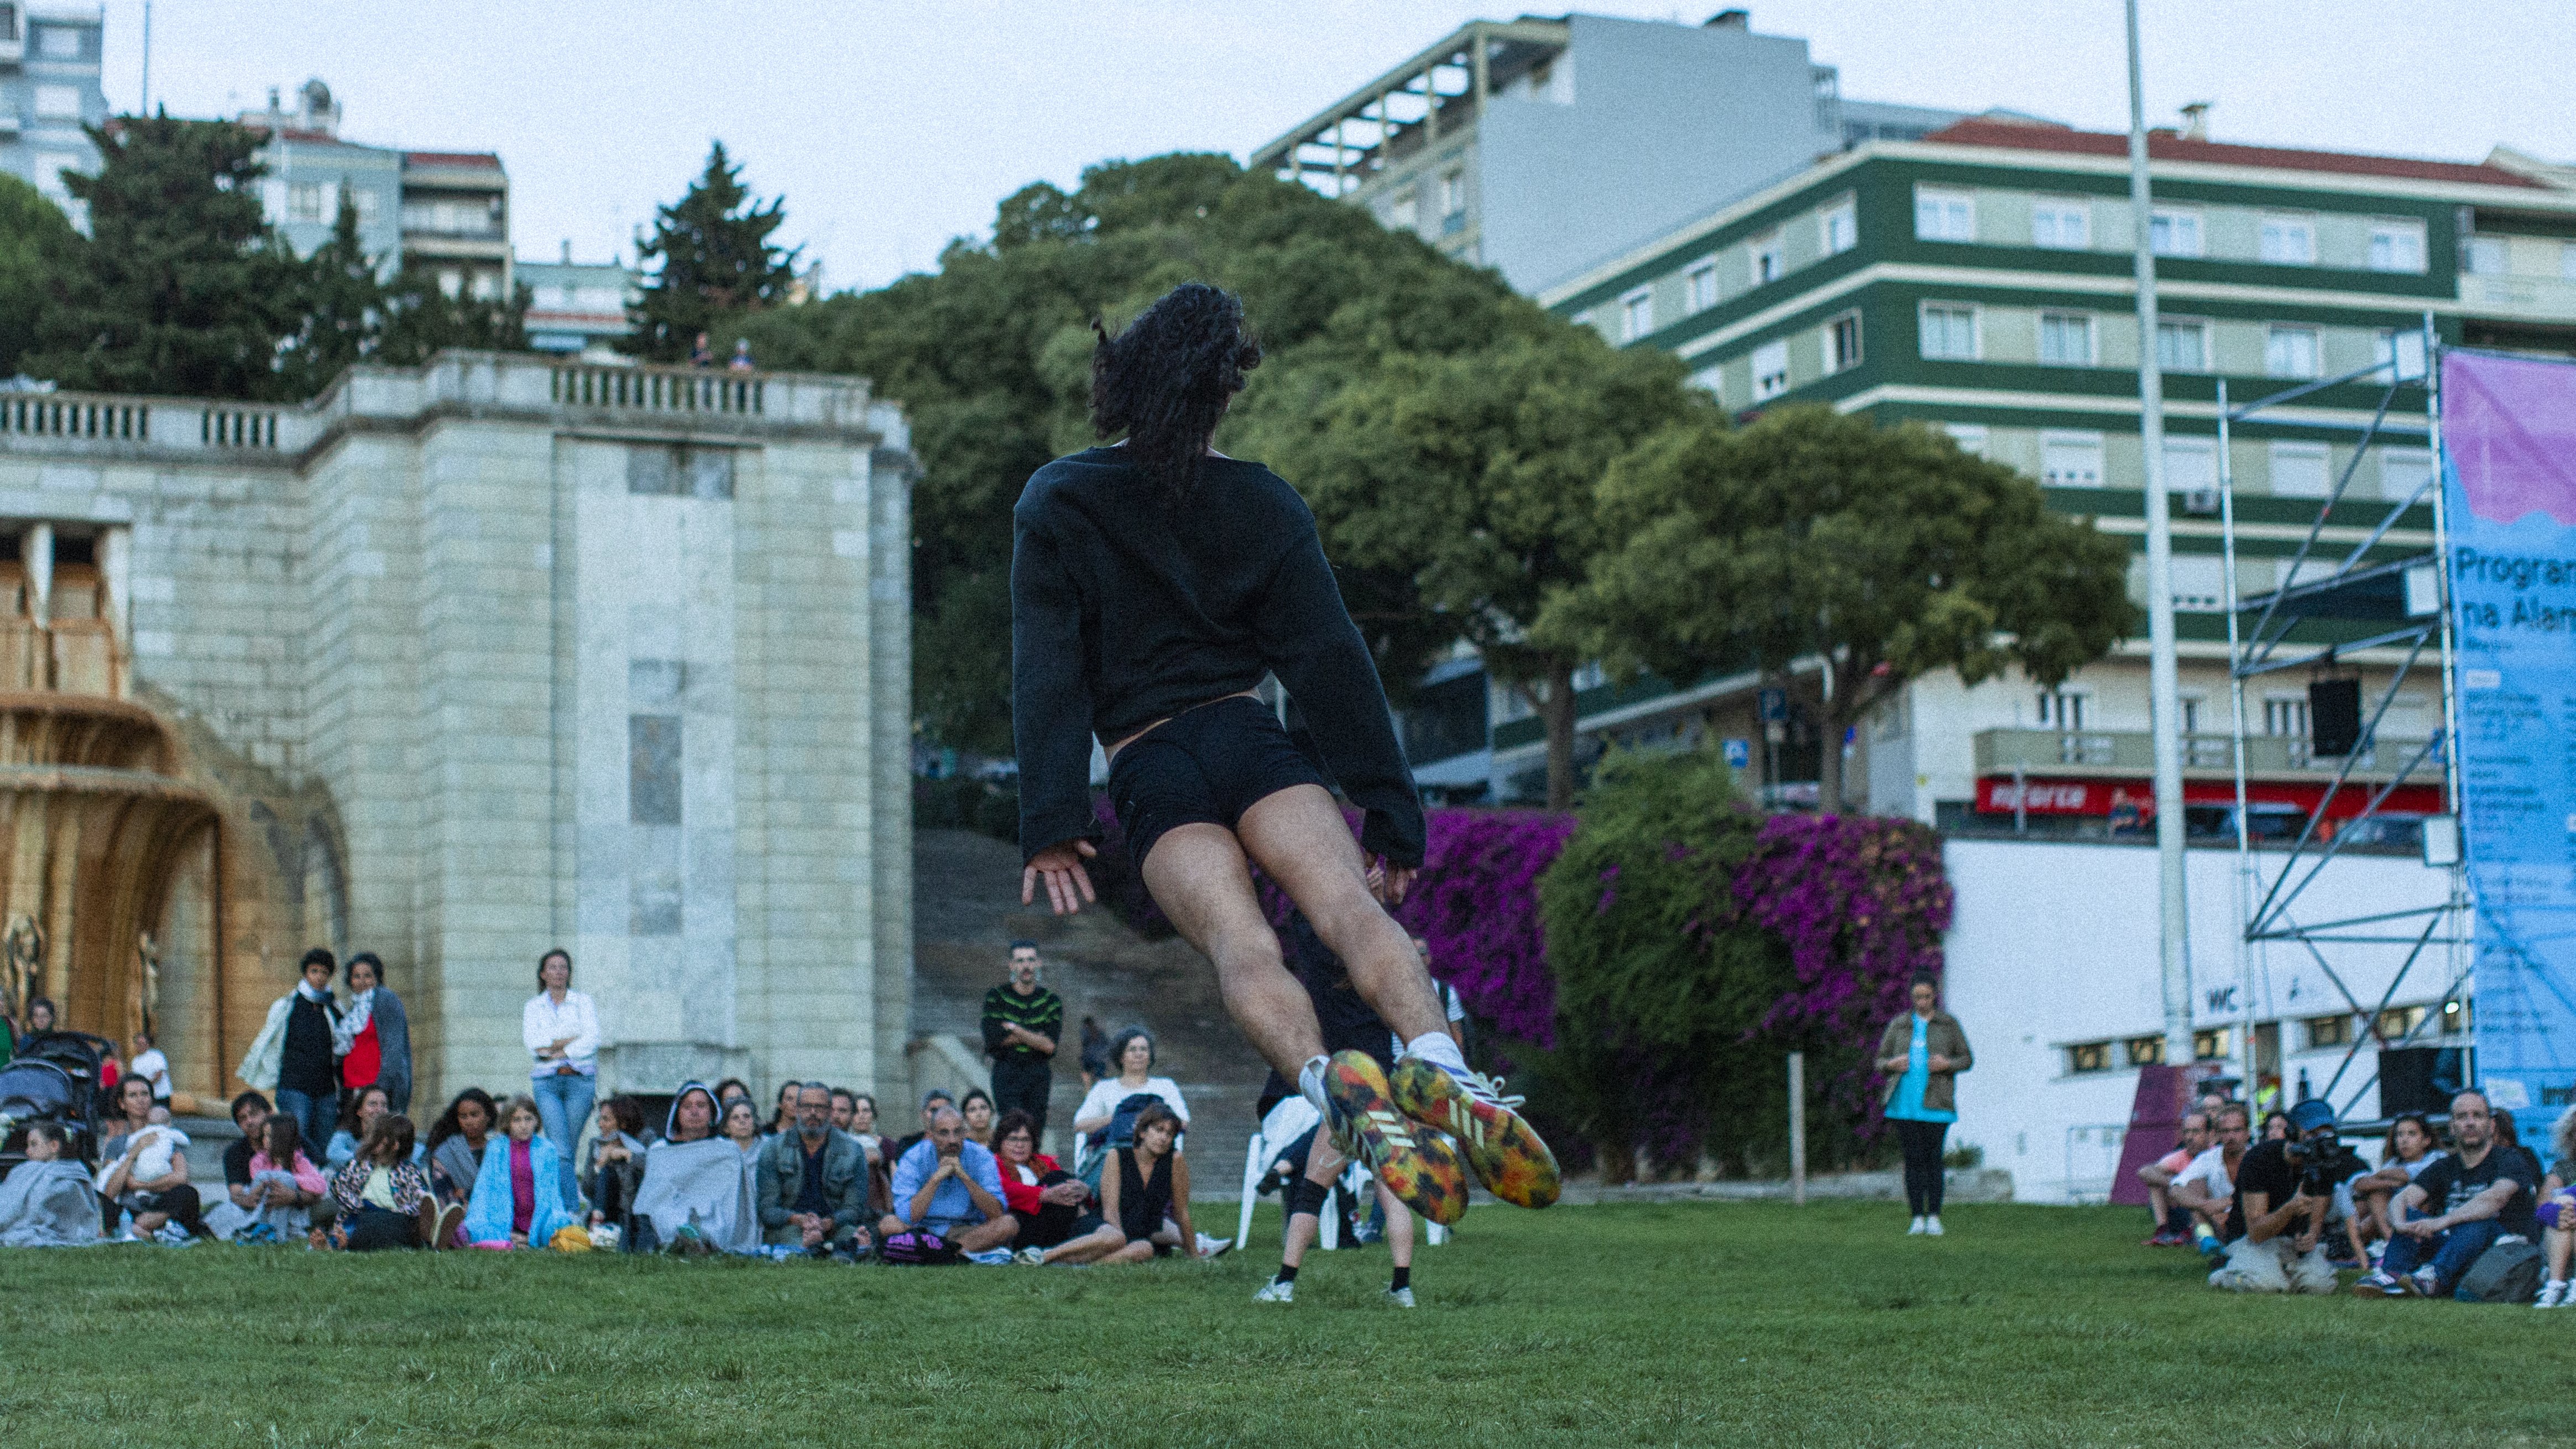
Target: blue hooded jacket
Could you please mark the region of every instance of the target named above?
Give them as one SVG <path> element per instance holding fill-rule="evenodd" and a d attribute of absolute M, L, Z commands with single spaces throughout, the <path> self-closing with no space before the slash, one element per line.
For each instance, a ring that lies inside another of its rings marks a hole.
<path fill-rule="evenodd" d="M 487 1146 L 468 1201 L 464 1226 L 466 1239 L 473 1243 L 507 1243 L 513 1222 L 513 1196 L 510 1173 L 511 1140 L 498 1134 Z M 535 1201 L 527 1240 L 532 1246 L 545 1247 L 559 1229 L 576 1221 L 569 1207 L 562 1201 L 560 1158 L 552 1143 L 540 1133 L 528 1143 Z"/>

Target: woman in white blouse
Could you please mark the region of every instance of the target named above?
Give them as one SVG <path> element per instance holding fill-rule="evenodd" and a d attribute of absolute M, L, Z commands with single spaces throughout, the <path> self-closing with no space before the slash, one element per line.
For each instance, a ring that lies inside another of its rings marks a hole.
<path fill-rule="evenodd" d="M 1150 1075 L 1155 1059 L 1154 1039 L 1143 1027 L 1131 1027 L 1118 1034 L 1111 1043 L 1109 1059 L 1117 1068 L 1116 1074 L 1097 1080 L 1076 1113 L 1074 1128 L 1086 1137 L 1086 1159 L 1097 1146 L 1100 1132 L 1111 1124 L 1119 1104 L 1132 1094 L 1145 1093 L 1160 1097 L 1186 1128 L 1190 1115 L 1177 1084 L 1170 1078 Z"/>
<path fill-rule="evenodd" d="M 523 1007 L 523 1040 L 531 1056 L 531 1094 L 539 1109 L 544 1134 L 556 1148 L 563 1176 L 563 1202 L 579 1200 L 572 1169 L 577 1138 L 593 1109 L 600 1032 L 595 1007 L 588 995 L 571 989 L 572 962 L 568 952 L 555 947 L 541 957 L 538 970 L 539 991 Z"/>

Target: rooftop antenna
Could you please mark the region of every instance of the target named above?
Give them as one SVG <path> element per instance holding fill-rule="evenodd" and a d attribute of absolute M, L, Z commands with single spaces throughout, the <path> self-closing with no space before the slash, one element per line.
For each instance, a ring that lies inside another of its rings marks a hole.
<path fill-rule="evenodd" d="M 2179 111 L 2184 119 L 2183 138 L 2203 142 L 2208 139 L 2207 116 L 2214 103 L 2207 101 L 2195 101 L 2182 106 Z"/>
<path fill-rule="evenodd" d="M 144 0 L 143 9 L 142 38 L 141 95 L 137 109 L 138 116 L 148 117 L 150 113 L 150 73 L 152 0 Z"/>

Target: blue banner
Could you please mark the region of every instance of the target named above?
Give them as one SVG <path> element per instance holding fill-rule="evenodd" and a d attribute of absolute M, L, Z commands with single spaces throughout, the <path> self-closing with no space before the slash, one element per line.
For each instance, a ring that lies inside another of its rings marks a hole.
<path fill-rule="evenodd" d="M 2441 364 L 2441 421 L 2458 687 L 2460 800 L 2470 890 L 2475 904 L 2475 1013 L 2479 1076 L 2497 1107 L 2515 1110 L 2524 1141 L 2544 1144 L 2558 1112 L 2576 1098 L 2576 364 L 2453 352 Z"/>

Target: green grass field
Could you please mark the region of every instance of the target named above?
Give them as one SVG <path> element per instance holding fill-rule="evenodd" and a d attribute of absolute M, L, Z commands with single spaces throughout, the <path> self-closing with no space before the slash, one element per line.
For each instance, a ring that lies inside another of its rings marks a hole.
<path fill-rule="evenodd" d="M 1103 1269 L 903 1269 L 467 1253 L 348 1256 L 217 1246 L 0 1253 L 0 1444 L 17 1445 L 493 1445 L 521 1449 L 739 1444 L 1048 1445 L 1923 1444 L 2505 1445 L 2576 1440 L 2576 1314 L 2414 1301 L 2239 1298 L 2206 1290 L 2187 1250 L 2140 1250 L 2136 1210 L 1956 1206 L 1946 1239 L 1907 1239 L 1894 1206 L 1692 1204 L 1476 1211 L 1459 1239 L 1417 1261 L 1418 1311 L 1386 1306 L 1381 1249 L 1315 1255 L 1289 1308 L 1248 1301 L 1276 1261 L 1276 1213 L 1257 1228 L 1254 1249 L 1211 1263 Z"/>

